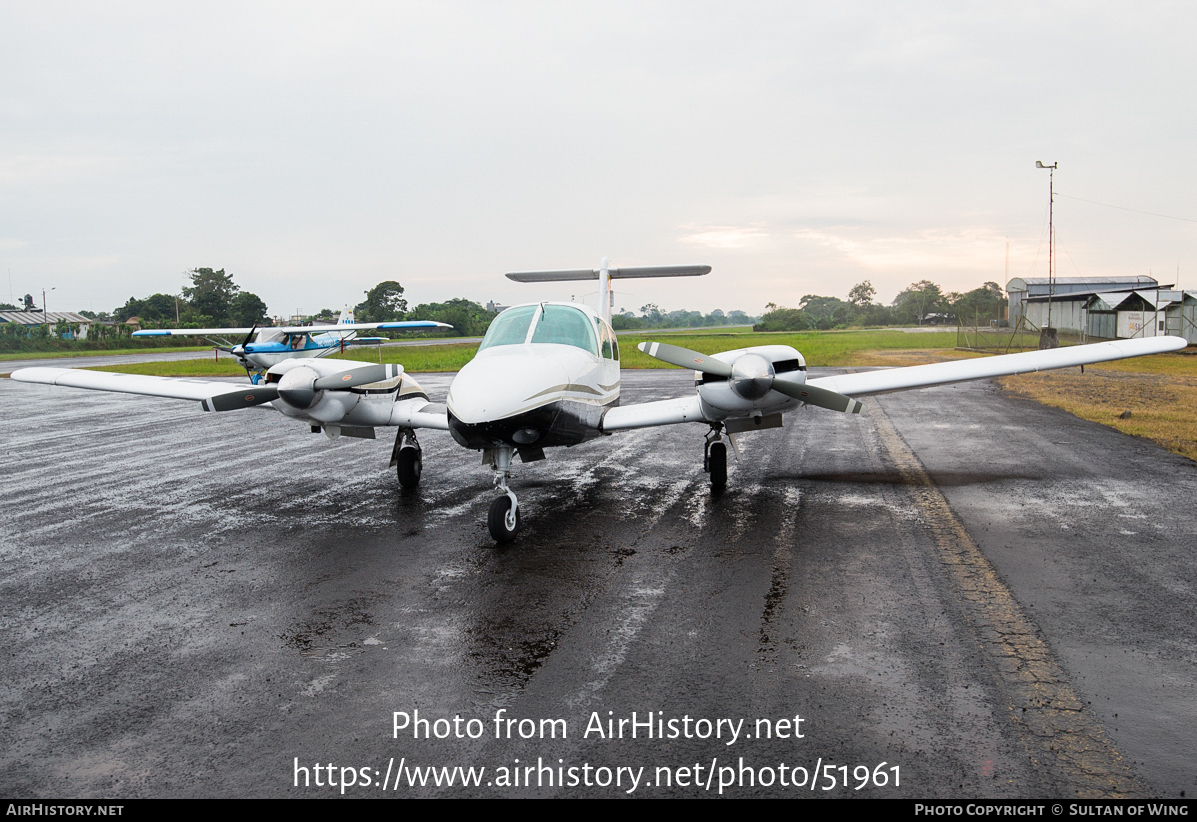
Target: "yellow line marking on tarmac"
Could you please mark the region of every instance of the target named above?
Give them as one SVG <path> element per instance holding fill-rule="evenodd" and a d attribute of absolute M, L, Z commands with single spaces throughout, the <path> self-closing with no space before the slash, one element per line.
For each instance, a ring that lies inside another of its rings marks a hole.
<path fill-rule="evenodd" d="M 1096 720 L 1090 717 L 1033 621 L 1028 617 L 928 475 L 924 467 L 880 406 L 873 402 L 869 415 L 881 442 L 906 484 L 935 544 L 938 555 L 982 650 L 993 665 L 1001 693 L 1011 701 L 1007 708 L 1034 766 L 1043 764 L 1060 774 L 1067 786 L 1076 786 L 1078 796 L 1117 798 L 1146 794 Z"/>

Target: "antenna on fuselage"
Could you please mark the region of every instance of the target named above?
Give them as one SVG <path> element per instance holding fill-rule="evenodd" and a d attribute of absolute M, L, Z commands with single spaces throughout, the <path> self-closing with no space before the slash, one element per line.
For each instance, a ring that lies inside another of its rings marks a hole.
<path fill-rule="evenodd" d="M 598 269 L 553 270 L 517 272 L 506 273 L 506 277 L 514 281 L 527 283 L 587 280 L 599 280 L 599 313 L 609 325 L 611 319 L 614 294 L 611 288 L 611 280 L 623 278 L 649 278 L 705 275 L 711 271 L 711 266 L 703 265 L 650 266 L 619 268 L 610 267 L 608 258 L 603 257 Z"/>

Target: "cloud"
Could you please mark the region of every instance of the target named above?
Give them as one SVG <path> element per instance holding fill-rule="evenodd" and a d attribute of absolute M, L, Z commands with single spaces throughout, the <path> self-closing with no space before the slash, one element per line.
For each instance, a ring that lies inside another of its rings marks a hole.
<path fill-rule="evenodd" d="M 959 229 L 930 229 L 897 236 L 865 237 L 849 229 L 801 229 L 793 235 L 800 241 L 820 246 L 848 261 L 867 268 L 880 269 L 914 269 L 929 270 L 966 267 L 990 268 L 1003 257 L 1007 237 L 990 227 L 964 227 Z"/>
<path fill-rule="evenodd" d="M 698 227 L 692 226 L 685 226 L 680 229 L 695 232 L 678 238 L 680 242 L 703 246 L 709 248 L 741 248 L 755 244 L 768 237 L 768 233 L 757 227 L 713 226 Z"/>

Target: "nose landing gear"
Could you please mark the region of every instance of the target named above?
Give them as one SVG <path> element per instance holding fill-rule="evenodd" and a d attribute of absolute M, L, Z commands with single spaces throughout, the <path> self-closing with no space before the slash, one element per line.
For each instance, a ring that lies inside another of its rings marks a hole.
<path fill-rule="evenodd" d="M 488 512 L 488 529 L 493 539 L 500 544 L 513 540 L 519 531 L 521 523 L 518 502 L 515 494 L 508 486 L 507 481 L 514 450 L 511 446 L 500 445 L 492 449 L 487 449 L 484 459 L 491 464 L 495 472 L 495 482 L 503 494 L 492 502 Z"/>
<path fill-rule="evenodd" d="M 709 473 L 712 488 L 718 490 L 723 489 L 727 483 L 727 447 L 721 436 L 722 425 L 714 424 L 706 437 L 704 451 L 704 471 Z"/>

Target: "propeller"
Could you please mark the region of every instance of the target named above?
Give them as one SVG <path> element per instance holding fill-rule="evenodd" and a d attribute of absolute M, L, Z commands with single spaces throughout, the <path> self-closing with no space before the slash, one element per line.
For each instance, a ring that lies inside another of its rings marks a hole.
<path fill-rule="evenodd" d="M 240 348 L 241 347 L 244 352 L 245 346 L 249 343 L 253 336 L 256 331 L 257 326 L 256 322 L 241 344 Z"/>
<path fill-rule="evenodd" d="M 694 369 L 717 376 L 732 377 L 732 367 L 723 362 L 691 350 L 669 344 L 654 342 L 643 342 L 638 345 L 639 350 L 655 358 L 680 367 Z"/>
<path fill-rule="evenodd" d="M 665 362 L 720 377 L 726 377 L 732 390 L 741 397 L 752 400 L 761 399 L 772 389 L 807 404 L 842 412 L 859 413 L 863 406 L 861 402 L 839 393 L 807 384 L 800 384 L 776 380 L 771 362 L 757 354 L 745 353 L 730 364 L 685 348 L 657 342 L 645 342 L 638 345 L 639 350 Z"/>
<path fill-rule="evenodd" d="M 304 385 L 303 369 L 296 369 L 284 375 L 278 383 L 253 386 L 248 389 L 221 394 L 201 401 L 205 410 L 221 412 L 261 405 L 280 397 L 290 404 L 300 408 L 312 407 L 317 397 L 317 392 L 324 390 L 343 390 L 396 377 L 403 373 L 403 366 L 396 364 L 368 364 L 329 376 L 320 378 Z M 287 379 L 293 374 L 296 380 Z"/>
<path fill-rule="evenodd" d="M 236 391 L 218 395 L 200 402 L 204 410 L 220 412 L 240 409 L 263 404 L 276 399 L 279 395 L 278 388 L 274 385 L 253 386 L 247 390 Z"/>
<path fill-rule="evenodd" d="M 317 379 L 312 385 L 313 390 L 343 390 L 363 385 L 395 378 L 403 373 L 403 366 L 398 364 L 367 364 L 342 372 Z"/>

